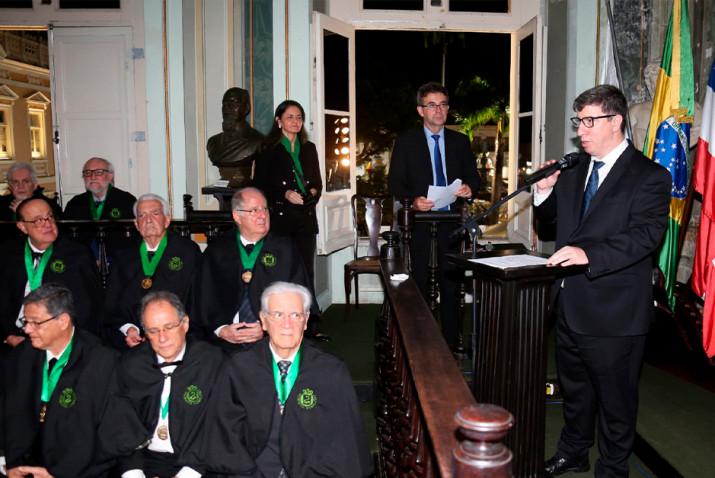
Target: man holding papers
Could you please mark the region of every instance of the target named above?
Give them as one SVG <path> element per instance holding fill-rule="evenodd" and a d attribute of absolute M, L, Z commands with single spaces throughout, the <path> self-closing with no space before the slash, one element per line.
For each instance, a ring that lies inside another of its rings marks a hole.
<path fill-rule="evenodd" d="M 450 207 L 457 209 L 456 197 L 468 199 L 479 189 L 479 178 L 468 138 L 462 134 L 445 128 L 449 110 L 449 96 L 445 87 L 436 83 L 427 83 L 419 88 L 417 94 L 417 111 L 423 122 L 423 127 L 414 129 L 400 135 L 395 142 L 390 163 L 389 190 L 395 198 L 409 197 L 412 201 L 412 207 L 418 211 L 428 211 L 435 208 L 435 202 L 427 198 L 430 187 L 446 187 L 461 179 L 461 185 L 456 189 L 451 205 L 441 209 L 448 211 Z M 455 226 L 446 224 L 440 226 L 438 233 L 439 257 L 440 316 L 445 337 L 451 348 L 457 345 L 458 330 L 456 290 L 456 282 L 444 256 L 447 252 L 456 250 L 458 240 L 448 238 Z M 427 294 L 427 268 L 429 257 L 429 232 L 427 224 L 417 224 L 412 235 L 411 254 L 414 277 L 423 293 Z"/>

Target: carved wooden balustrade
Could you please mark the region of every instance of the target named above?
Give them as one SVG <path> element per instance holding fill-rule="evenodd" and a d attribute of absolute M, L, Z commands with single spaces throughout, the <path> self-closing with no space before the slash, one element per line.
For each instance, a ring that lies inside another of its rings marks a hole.
<path fill-rule="evenodd" d="M 498 407 L 477 405 L 452 354 L 442 336 L 438 326 L 412 278 L 399 282 L 391 281 L 391 275 L 408 271 L 401 260 L 383 260 L 381 264 L 386 297 L 382 315 L 376 325 L 376 416 L 380 453 L 380 468 L 383 476 L 420 478 L 425 477 L 475 477 L 505 478 L 511 475 L 511 453 L 499 441 L 511 426 L 513 419 L 509 413 Z M 468 440 L 459 445 L 457 427 Z"/>

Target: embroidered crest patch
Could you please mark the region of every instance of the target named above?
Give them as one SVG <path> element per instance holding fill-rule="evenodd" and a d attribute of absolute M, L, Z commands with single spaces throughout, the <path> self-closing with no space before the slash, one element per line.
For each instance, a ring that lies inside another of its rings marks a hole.
<path fill-rule="evenodd" d="M 261 262 L 267 267 L 274 267 L 276 264 L 276 258 L 273 254 L 269 253 L 265 253 L 262 257 Z"/>
<path fill-rule="evenodd" d="M 58 400 L 59 405 L 65 408 L 70 408 L 75 405 L 77 399 L 75 391 L 71 388 L 64 388 L 60 394 Z"/>
<path fill-rule="evenodd" d="M 298 405 L 302 408 L 308 410 L 313 409 L 317 404 L 318 399 L 316 393 L 311 389 L 307 388 L 302 390 L 300 394 L 298 394 L 297 399 Z"/>
<path fill-rule="evenodd" d="M 64 262 L 59 259 L 57 259 L 52 262 L 51 266 L 50 266 L 52 271 L 56 273 L 62 273 L 66 270 L 66 266 Z"/>
<path fill-rule="evenodd" d="M 110 217 L 114 219 L 119 219 L 121 216 L 121 212 L 119 208 L 113 208 L 110 212 Z"/>
<path fill-rule="evenodd" d="M 183 395 L 184 400 L 187 404 L 192 405 L 197 405 L 201 402 L 203 398 L 203 394 L 200 388 L 194 385 L 189 385 L 185 391 Z"/>
<path fill-rule="evenodd" d="M 176 256 L 174 256 L 169 260 L 168 264 L 168 268 L 172 271 L 179 271 L 183 269 L 183 262 L 180 257 Z"/>

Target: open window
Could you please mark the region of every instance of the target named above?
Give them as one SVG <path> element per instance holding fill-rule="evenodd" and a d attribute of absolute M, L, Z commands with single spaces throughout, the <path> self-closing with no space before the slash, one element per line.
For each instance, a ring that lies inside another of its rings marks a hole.
<path fill-rule="evenodd" d="M 355 36 L 353 26 L 314 12 L 314 91 L 313 136 L 317 146 L 324 189 L 317 211 L 320 231 L 317 244 L 318 254 L 327 254 L 352 244 L 353 232 L 350 209 L 350 199 L 355 189 L 355 153 L 356 149 L 355 128 Z"/>

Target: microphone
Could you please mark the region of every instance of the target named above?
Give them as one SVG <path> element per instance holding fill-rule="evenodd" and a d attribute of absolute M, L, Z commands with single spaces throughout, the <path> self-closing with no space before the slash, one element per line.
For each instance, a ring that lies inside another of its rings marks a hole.
<path fill-rule="evenodd" d="M 580 153 L 574 152 L 567 154 L 562 158 L 556 162 L 542 169 L 541 169 L 530 175 L 525 180 L 525 185 L 532 185 L 542 179 L 552 174 L 557 171 L 575 166 L 576 164 L 580 162 L 583 157 Z"/>

